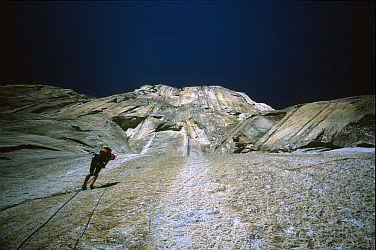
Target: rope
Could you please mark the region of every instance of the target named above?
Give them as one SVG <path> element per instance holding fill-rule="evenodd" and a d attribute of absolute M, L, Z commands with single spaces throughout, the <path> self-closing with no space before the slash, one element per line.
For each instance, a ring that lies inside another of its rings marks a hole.
<path fill-rule="evenodd" d="M 78 190 L 75 194 L 62 205 L 47 219 L 44 223 L 35 230 L 26 238 L 23 241 L 17 248 L 17 250 L 21 248 L 28 240 L 48 223 L 61 209 L 77 195 L 81 190 Z"/>
<path fill-rule="evenodd" d="M 51 219 L 67 204 L 82 190 L 80 189 L 70 198 L 55 211 L 44 223 L 31 233 L 28 237 L 24 239 L 20 245 L 16 248 L 17 250 L 21 248 L 29 239 L 41 229 L 48 224 Z M 95 211 L 95 210 L 99 204 L 99 203 L 107 189 L 107 187 L 106 187 L 96 204 L 88 220 L 82 233 L 75 243 L 74 249 L 76 249 L 77 245 L 79 241 L 82 237 L 86 231 L 90 223 L 92 217 Z M 117 173 L 113 179 L 118 177 L 124 170 L 125 168 L 122 169 L 122 170 Z M 88 181 L 87 183 L 89 184 L 92 180 L 95 177 L 91 177 Z"/>
<path fill-rule="evenodd" d="M 78 244 L 78 243 L 85 233 L 89 225 L 95 211 L 105 193 L 107 189 L 107 187 L 106 187 L 98 200 L 87 222 L 83 231 L 78 239 L 77 239 L 74 247 L 73 250 L 75 250 Z M 116 174 L 112 179 L 113 180 L 119 176 L 124 170 L 126 168 L 124 168 Z"/>
<path fill-rule="evenodd" d="M 80 236 L 77 240 L 73 249 L 76 249 L 78 243 L 81 238 L 82 238 L 86 231 L 89 225 L 95 211 L 99 203 L 107 189 L 107 186 L 105 189 L 98 200 L 87 222 L 83 231 Z"/>
<path fill-rule="evenodd" d="M 23 241 L 17 248 L 17 250 L 21 248 L 29 239 L 41 229 L 48 224 L 51 219 L 67 204 L 82 190 L 80 189 L 69 199 L 56 210 L 44 223 L 35 230 L 26 238 Z M 91 182 L 94 177 L 91 177 L 88 181 L 89 184 Z"/>

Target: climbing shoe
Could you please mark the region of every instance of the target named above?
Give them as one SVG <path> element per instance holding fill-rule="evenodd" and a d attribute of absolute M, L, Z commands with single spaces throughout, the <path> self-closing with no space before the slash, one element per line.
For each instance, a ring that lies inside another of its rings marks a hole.
<path fill-rule="evenodd" d="M 90 185 L 90 189 L 94 189 L 96 188 L 92 185 Z"/>
<path fill-rule="evenodd" d="M 82 188 L 82 190 L 86 190 L 87 189 L 86 185 L 83 185 Z"/>

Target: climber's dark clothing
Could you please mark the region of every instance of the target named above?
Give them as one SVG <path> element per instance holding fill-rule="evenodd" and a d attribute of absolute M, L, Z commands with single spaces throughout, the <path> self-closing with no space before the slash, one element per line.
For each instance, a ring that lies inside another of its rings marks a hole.
<path fill-rule="evenodd" d="M 114 160 L 116 155 L 112 153 L 110 148 L 106 147 L 104 147 L 100 150 L 100 154 L 95 154 L 91 162 L 89 174 L 86 175 L 83 186 L 82 185 L 82 190 L 86 190 L 86 186 L 91 176 L 94 176 L 91 181 L 90 188 L 92 189 L 94 188 L 94 184 L 98 176 L 98 175 L 102 168 L 106 168 L 105 167 L 110 160 Z"/>
<path fill-rule="evenodd" d="M 90 169 L 90 176 L 95 175 L 93 176 L 97 176 L 101 170 L 103 167 L 104 169 L 107 163 L 108 163 L 110 159 L 104 154 L 95 154 L 91 162 Z"/>

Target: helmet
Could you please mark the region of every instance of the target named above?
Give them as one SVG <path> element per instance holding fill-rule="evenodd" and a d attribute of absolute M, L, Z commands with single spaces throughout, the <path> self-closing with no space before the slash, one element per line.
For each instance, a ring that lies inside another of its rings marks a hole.
<path fill-rule="evenodd" d="M 105 154 L 110 154 L 112 150 L 108 147 L 103 147 L 100 149 L 100 153 Z"/>
<path fill-rule="evenodd" d="M 102 147 L 100 151 L 101 154 L 105 154 L 108 158 L 109 157 L 110 160 L 114 160 L 116 156 L 116 155 L 112 153 L 112 150 L 108 147 Z"/>

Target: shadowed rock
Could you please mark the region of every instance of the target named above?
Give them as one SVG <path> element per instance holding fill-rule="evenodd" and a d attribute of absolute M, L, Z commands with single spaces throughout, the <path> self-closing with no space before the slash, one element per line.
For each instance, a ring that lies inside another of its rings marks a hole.
<path fill-rule="evenodd" d="M 177 249 L 188 248 L 199 249 L 300 248 L 309 249 L 340 248 L 355 248 L 370 249 L 374 244 L 374 149 L 358 147 L 374 147 L 375 96 L 353 97 L 298 105 L 281 110 L 274 110 L 268 105 L 254 102 L 247 95 L 217 86 L 190 87 L 179 89 L 163 85 L 145 86 L 132 92 L 101 98 L 94 98 L 56 87 L 37 85 L 0 86 L 0 188 L 1 192 L 0 213 L 0 245 L 7 249 L 23 248 L 28 249 L 54 248 L 111 249 Z M 118 155 L 101 173 L 96 185 L 97 189 L 80 192 L 83 178 L 87 174 L 92 156 L 103 145 L 111 147 Z M 296 151 L 289 153 L 248 152 L 250 151 Z"/>
<path fill-rule="evenodd" d="M 287 113 L 285 117 L 262 138 L 256 144 L 260 150 L 265 150 L 276 151 L 281 150 L 288 151 L 311 146 L 327 146 L 331 148 L 348 147 L 353 147 L 362 145 L 375 146 L 375 140 L 374 118 L 375 114 L 375 96 L 360 96 L 340 99 L 335 100 L 310 103 L 300 106 L 295 107 Z"/>
<path fill-rule="evenodd" d="M 374 96 L 360 96 L 298 105 L 281 110 L 274 110 L 268 105 L 255 102 L 244 93 L 232 91 L 219 86 L 188 87 L 180 89 L 162 85 L 146 85 L 132 92 L 101 98 L 95 98 L 79 94 L 71 90 L 41 85 L 14 85 L 0 87 L 2 105 L 0 109 L 2 148 L 20 147 L 24 145 L 37 145 L 42 147 L 73 152 L 95 152 L 102 145 L 111 146 L 116 152 L 145 153 L 149 150 L 178 155 L 217 153 L 243 153 L 254 150 L 273 151 L 291 151 L 299 148 L 318 147 L 326 147 L 330 148 L 364 146 L 371 147 L 375 146 L 374 135 L 374 104 L 375 100 Z"/>

